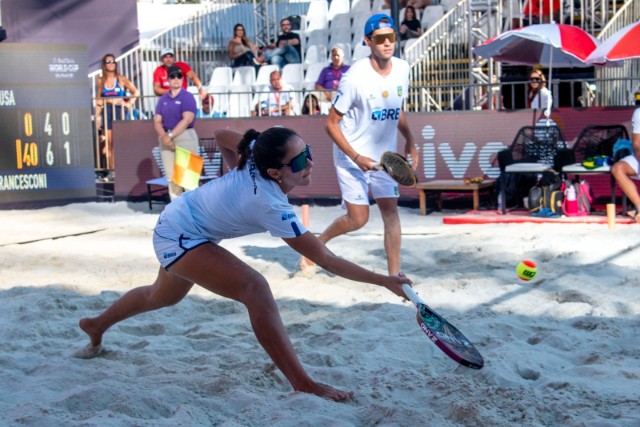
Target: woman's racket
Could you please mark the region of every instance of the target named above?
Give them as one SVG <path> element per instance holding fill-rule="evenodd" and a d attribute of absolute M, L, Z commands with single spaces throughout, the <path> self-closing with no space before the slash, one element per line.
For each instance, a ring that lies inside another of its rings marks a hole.
<path fill-rule="evenodd" d="M 400 185 L 411 187 L 415 186 L 417 182 L 417 176 L 411 165 L 409 163 L 403 156 L 393 152 L 384 152 L 381 158 L 380 164 L 373 166 L 379 170 L 383 170 L 387 173 Z"/>
<path fill-rule="evenodd" d="M 470 341 L 455 327 L 425 304 L 409 285 L 405 284 L 403 290 L 405 294 L 417 308 L 417 320 L 420 327 L 431 340 L 438 347 L 448 356 L 455 361 L 464 366 L 474 369 L 481 369 L 484 364 L 484 360 L 478 351 Z"/>

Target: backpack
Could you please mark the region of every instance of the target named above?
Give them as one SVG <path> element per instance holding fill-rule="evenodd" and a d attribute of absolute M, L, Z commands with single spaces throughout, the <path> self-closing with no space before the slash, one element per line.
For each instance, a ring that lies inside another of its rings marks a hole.
<path fill-rule="evenodd" d="M 528 198 L 529 210 L 532 213 L 538 213 L 542 208 L 546 208 L 555 214 L 561 214 L 563 205 L 564 195 L 562 179 L 558 173 L 552 169 L 548 169 L 543 172 L 537 183 L 530 189 Z"/>
<path fill-rule="evenodd" d="M 590 214 L 591 209 L 591 205 L 593 201 L 593 194 L 590 185 L 585 181 L 576 181 L 568 180 L 564 183 L 565 191 L 565 198 L 562 207 L 563 213 L 568 216 L 585 216 Z"/>

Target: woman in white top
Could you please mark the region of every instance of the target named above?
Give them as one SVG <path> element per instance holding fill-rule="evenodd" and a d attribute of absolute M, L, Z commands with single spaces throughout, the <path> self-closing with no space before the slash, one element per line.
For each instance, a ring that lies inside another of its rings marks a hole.
<path fill-rule="evenodd" d="M 539 120 L 545 118 L 549 118 L 553 102 L 550 90 L 547 87 L 544 75 L 540 70 L 533 70 L 530 74 L 529 79 L 528 102 L 529 107 L 535 110 L 541 110 L 540 116 L 536 119 Z M 534 116 L 534 123 L 536 120 Z"/>
<path fill-rule="evenodd" d="M 134 315 L 176 304 L 184 298 L 195 283 L 217 294 L 240 302 L 246 306 L 254 333 L 260 343 L 296 391 L 306 392 L 337 401 L 352 397 L 353 393 L 316 382 L 307 373 L 298 358 L 280 317 L 277 306 L 266 279 L 257 271 L 218 244 L 222 239 L 269 231 L 273 236 L 282 238 L 290 247 L 332 273 L 348 279 L 379 285 L 402 297 L 402 284 L 412 282 L 401 274 L 390 276 L 374 273 L 335 255 L 299 221 L 287 199 L 287 193 L 295 187 L 309 185 L 313 165 L 310 148 L 299 135 L 290 129 L 275 127 L 260 133 L 250 129 L 244 136 L 232 131 L 216 131 L 216 139 L 226 164 L 234 168 L 222 177 L 183 195 L 167 206 L 160 216 L 154 232 L 154 248 L 161 267 L 154 284 L 130 290 L 99 316 L 80 320 L 80 328 L 89 335 L 90 344 L 78 357 L 95 357 L 101 353 L 102 335 L 113 325 Z"/>

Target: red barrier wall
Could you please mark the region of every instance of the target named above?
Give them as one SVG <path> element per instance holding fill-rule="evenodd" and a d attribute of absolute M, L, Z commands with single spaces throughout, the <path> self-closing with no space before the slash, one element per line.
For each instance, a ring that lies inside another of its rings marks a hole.
<path fill-rule="evenodd" d="M 498 167 L 493 165 L 496 153 L 510 145 L 519 128 L 532 123 L 533 113 L 527 110 L 512 111 L 451 112 L 418 114 L 407 114 L 408 121 L 421 154 L 421 161 L 417 171 L 420 182 L 435 179 L 461 179 L 467 176 L 483 176 L 495 179 L 499 173 Z M 340 196 L 331 155 L 332 143 L 325 131 L 325 117 L 301 117 L 281 118 L 211 119 L 197 120 L 195 127 L 200 137 L 212 136 L 215 128 L 228 128 L 243 132 L 250 128 L 261 130 L 280 125 L 294 129 L 312 146 L 314 158 L 313 180 L 311 186 L 296 188 L 291 195 L 303 197 Z M 160 175 L 151 155 L 151 150 L 157 143 L 152 121 L 124 121 L 114 123 L 114 131 L 116 170 L 115 190 L 117 198 L 134 198 L 146 195 L 146 180 Z M 597 108 L 581 109 L 561 108 L 554 112 L 551 118 L 560 126 L 569 145 L 573 144 L 579 133 L 585 126 L 595 124 L 624 124 L 629 130 L 633 107 L 610 109 Z M 404 188 L 401 193 L 406 196 L 416 196 L 415 190 Z M 401 144 L 398 151 L 403 152 Z"/>

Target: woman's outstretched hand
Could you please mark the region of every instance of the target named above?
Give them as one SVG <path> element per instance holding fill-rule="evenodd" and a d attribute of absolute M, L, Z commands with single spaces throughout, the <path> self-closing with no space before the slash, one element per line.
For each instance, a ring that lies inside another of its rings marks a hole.
<path fill-rule="evenodd" d="M 412 285 L 412 281 L 406 277 L 403 273 L 399 273 L 398 275 L 388 276 L 389 282 L 384 286 L 389 290 L 400 297 L 406 299 L 406 296 L 402 288 L 402 284 L 407 284 Z"/>

